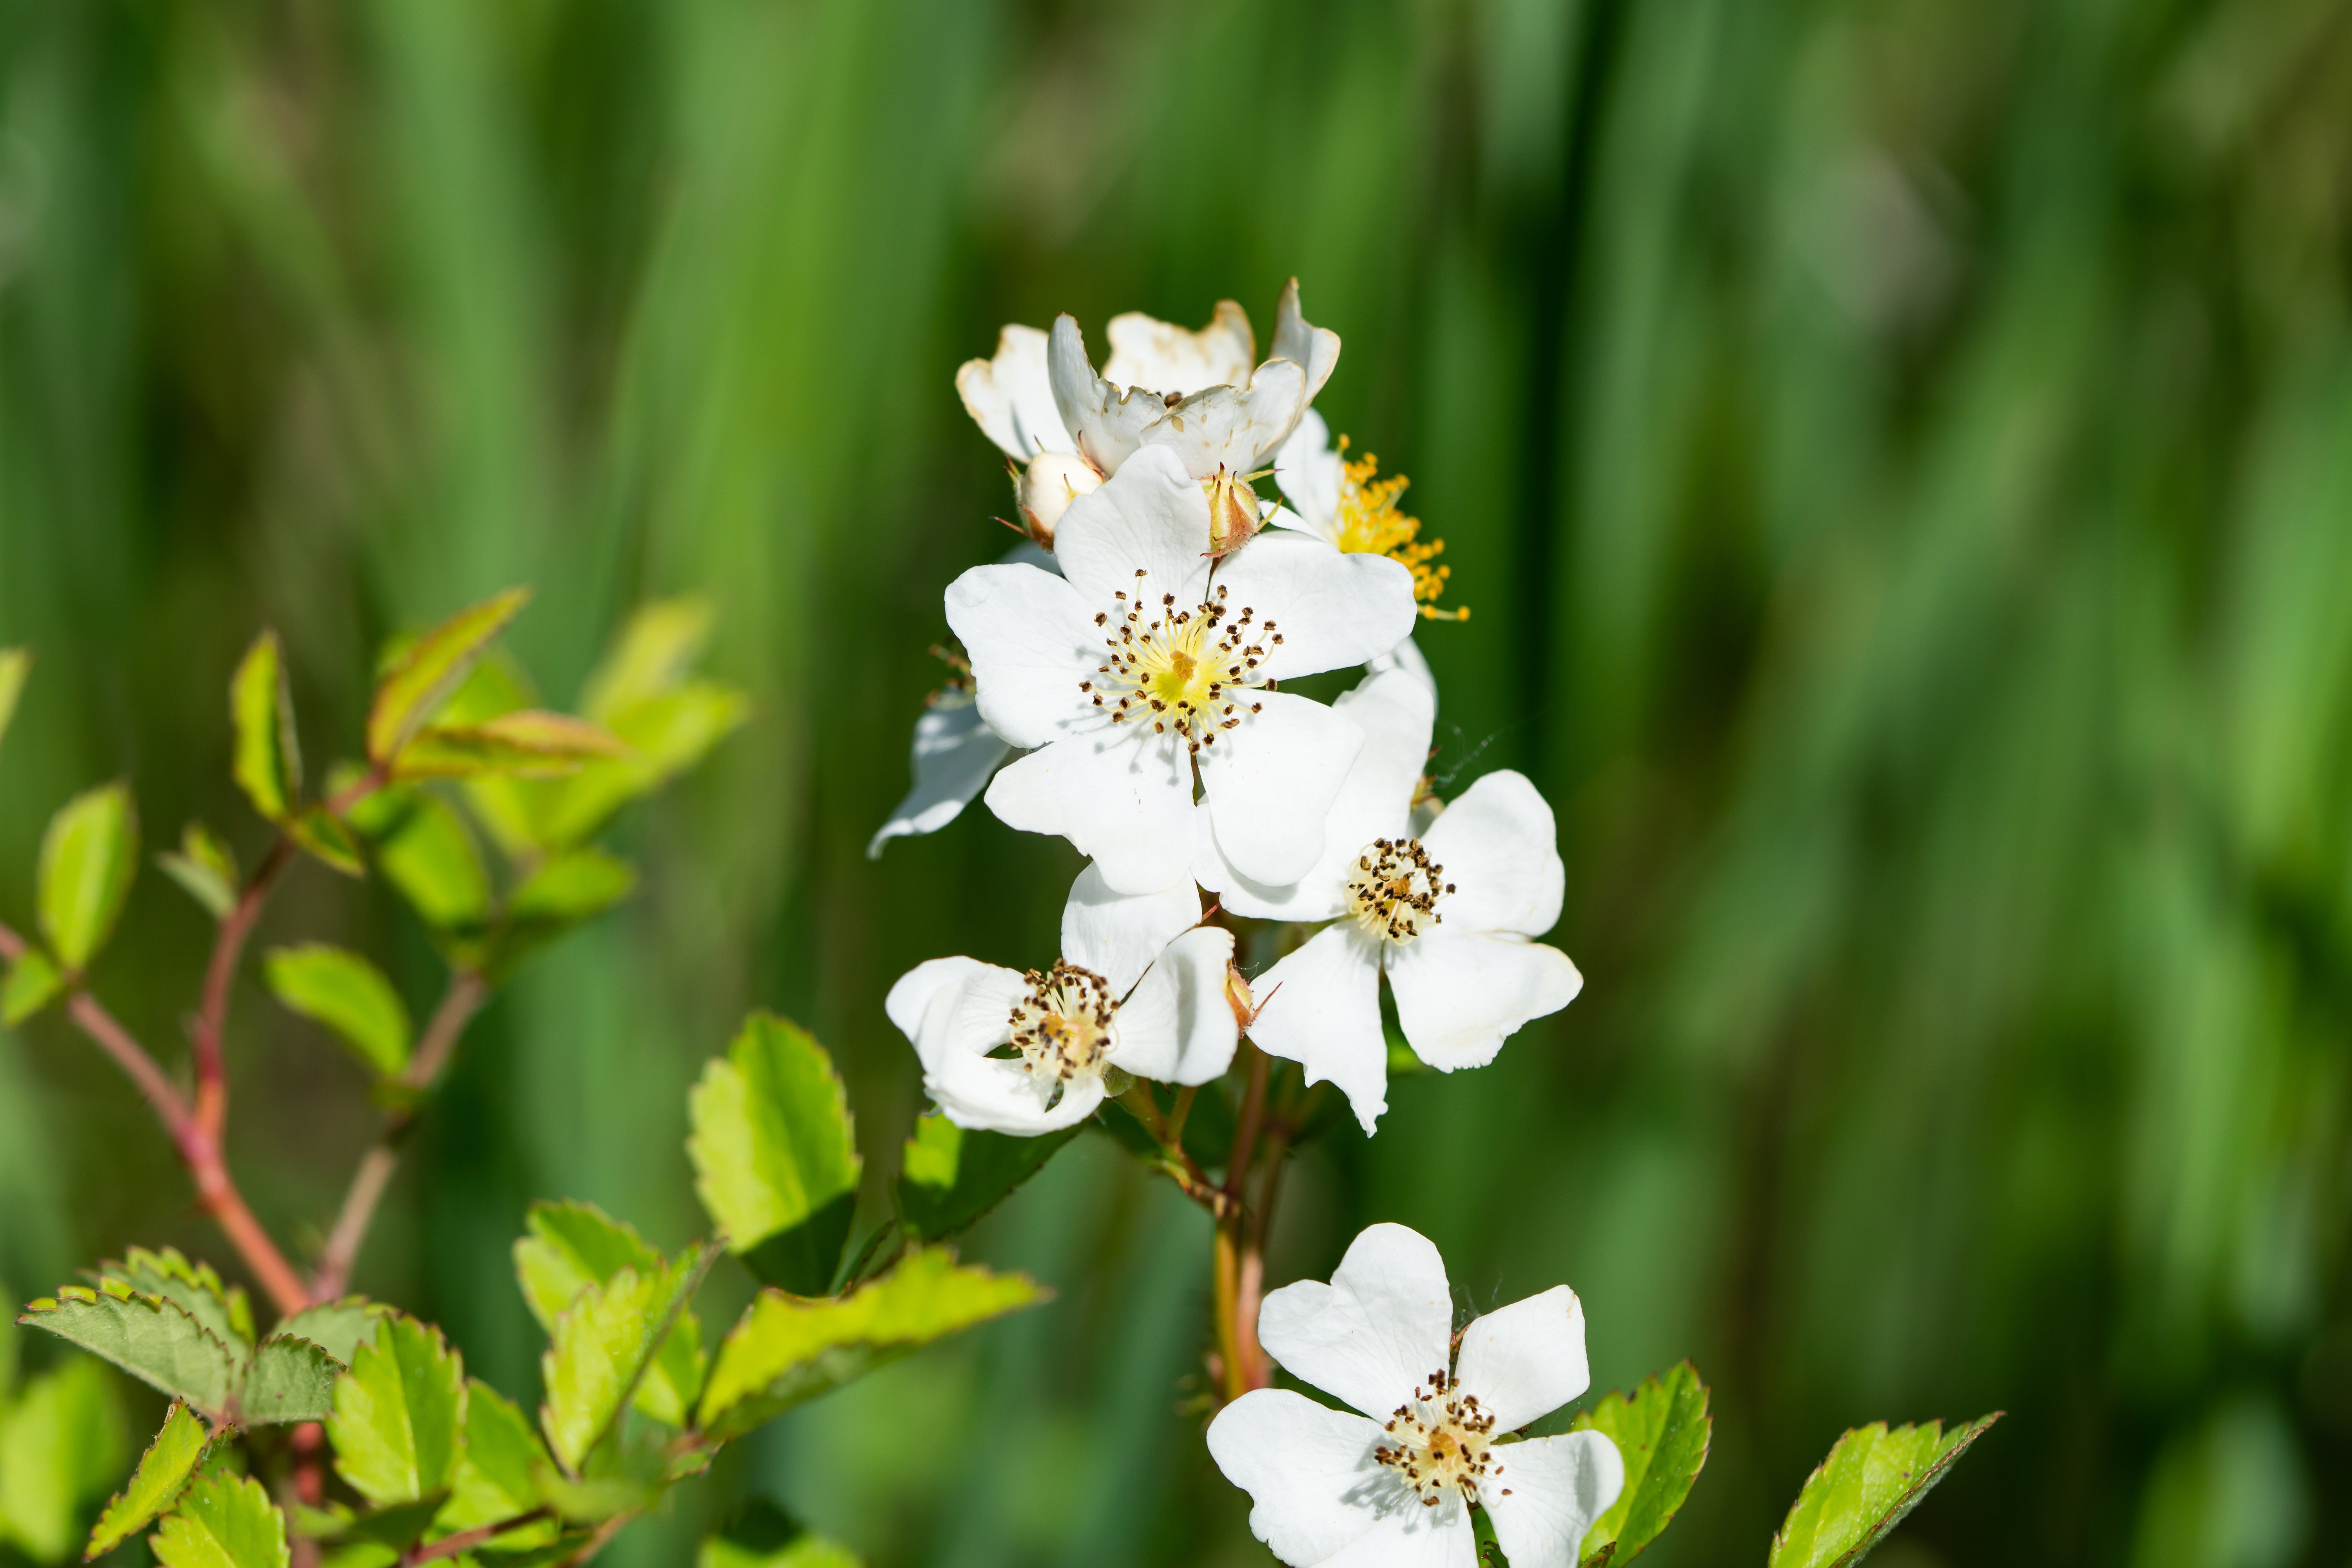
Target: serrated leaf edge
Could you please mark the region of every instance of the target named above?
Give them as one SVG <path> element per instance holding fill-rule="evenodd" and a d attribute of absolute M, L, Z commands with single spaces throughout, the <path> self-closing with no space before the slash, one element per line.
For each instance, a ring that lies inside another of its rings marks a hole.
<path fill-rule="evenodd" d="M 1946 1434 L 1940 1418 L 1922 1423 L 1904 1423 L 1903 1426 L 1928 1426 L 1937 1429 L 1938 1442 L 1949 1441 L 1952 1446 L 1921 1471 L 1912 1485 L 1876 1520 L 1866 1526 L 1864 1536 L 1851 1551 L 1832 1560 L 1826 1568 L 1850 1568 L 1881 1542 L 1915 1508 L 1958 1458 L 1990 1426 L 2007 1413 L 1997 1409 L 1965 1425 L 1958 1434 Z M 1791 1513 L 1809 1489 L 1820 1479 L 1846 1436 L 1873 1426 L 1884 1426 L 1889 1435 L 1901 1428 L 1883 1421 L 1848 1429 L 1810 1474 L 1791 1504 Z M 1769 1552 L 1776 1554 L 1783 1549 L 1788 1525 L 1785 1516 L 1782 1527 L 1775 1532 Z"/>

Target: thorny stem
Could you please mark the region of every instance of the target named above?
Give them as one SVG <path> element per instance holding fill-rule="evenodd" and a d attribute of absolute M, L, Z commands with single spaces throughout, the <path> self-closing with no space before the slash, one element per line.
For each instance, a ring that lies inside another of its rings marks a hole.
<path fill-rule="evenodd" d="M 401 1147 L 416 1122 L 417 1113 L 413 1104 L 387 1111 L 376 1142 L 362 1158 L 319 1259 L 310 1291 L 312 1300 L 332 1300 L 341 1295 L 383 1195 L 398 1165 Z M 458 970 L 453 976 L 399 1082 L 402 1088 L 418 1096 L 430 1089 L 445 1069 L 465 1028 L 489 996 L 488 982 L 474 970 Z"/>

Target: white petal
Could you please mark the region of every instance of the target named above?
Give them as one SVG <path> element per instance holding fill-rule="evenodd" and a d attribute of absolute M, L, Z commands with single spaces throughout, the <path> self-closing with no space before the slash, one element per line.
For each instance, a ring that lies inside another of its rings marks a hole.
<path fill-rule="evenodd" d="M 1530 782 L 1518 773 L 1504 770 L 1485 775 L 1448 805 L 1423 839 L 1423 847 L 1456 889 L 1438 905 L 1447 927 L 1472 931 L 1507 931 L 1527 936 L 1542 935 L 1558 922 L 1563 900 L 1564 868 L 1557 847 L 1553 812 Z"/>
<path fill-rule="evenodd" d="M 1311 402 L 1326 384 L 1336 366 L 1341 345 L 1339 336 L 1330 330 L 1314 327 L 1306 321 L 1300 311 L 1297 282 L 1295 278 L 1288 282 L 1278 302 L 1276 331 L 1270 352 L 1274 356 L 1299 363 L 1307 372 L 1307 400 Z"/>
<path fill-rule="evenodd" d="M 1142 431 L 1165 413 L 1165 401 L 1148 391 L 1123 392 L 1095 374 L 1087 353 L 1081 331 L 1073 317 L 1064 313 L 1055 321 L 1048 349 L 1048 370 L 1055 402 L 1065 426 L 1076 440 L 1077 449 L 1106 475 L 1113 475 L 1141 445 Z"/>
<path fill-rule="evenodd" d="M 1220 1077 L 1230 1064 L 1239 1030 L 1223 986 L 1233 951 L 1232 933 L 1219 927 L 1202 927 L 1187 931 L 1171 942 L 1118 1010 L 1118 1038 L 1112 1060 L 1127 1072 L 1156 1080 L 1197 1085 Z"/>
<path fill-rule="evenodd" d="M 1364 738 L 1361 729 L 1349 716 L 1306 699 L 1277 691 L 1243 694 L 1260 710 L 1244 715 L 1237 729 L 1218 731 L 1213 744 L 1204 746 L 1196 759 L 1219 849 L 1238 873 L 1270 887 L 1294 883 L 1315 865 L 1323 851 L 1325 820 Z M 1178 852 L 1190 861 L 1189 831 Z"/>
<path fill-rule="evenodd" d="M 956 818 L 1013 749 L 985 725 L 969 694 L 944 696 L 917 719 L 910 754 L 914 786 L 869 841 L 867 858 L 879 858 L 886 842 L 896 837 L 934 833 Z"/>
<path fill-rule="evenodd" d="M 1260 1311 L 1259 1331 L 1264 1348 L 1289 1373 L 1368 1415 L 1382 1417 L 1450 1365 L 1452 1300 L 1443 1259 L 1430 1240 L 1404 1226 L 1383 1223 L 1368 1227 L 1352 1242 L 1328 1284 L 1305 1279 L 1269 1293 Z"/>
<path fill-rule="evenodd" d="M 1623 1488 L 1624 1469 L 1622 1455 L 1606 1434 L 1587 1430 L 1507 1445 L 1492 1451 L 1502 1458 L 1502 1474 L 1486 1477 L 1479 1490 L 1500 1545 L 1513 1568 L 1576 1568 L 1580 1545 L 1592 1522 L 1612 1507 Z"/>
<path fill-rule="evenodd" d="M 1114 995 L 1126 995 L 1171 941 L 1198 923 L 1202 912 L 1199 892 L 1189 880 L 1180 880 L 1162 891 L 1136 895 L 1119 893 L 1109 886 L 1097 866 L 1090 864 L 1073 883 L 1061 919 L 1061 950 L 1063 957 L 1109 980 Z"/>
<path fill-rule="evenodd" d="M 1027 748 L 1042 745 L 1076 727 L 1100 722 L 1088 697 L 1079 687 L 1099 665 L 1102 644 L 1089 608 L 1068 582 L 1032 566 L 996 564 L 971 568 L 956 579 L 945 593 L 946 617 L 971 660 L 979 711 L 990 727 L 1013 745 Z"/>
<path fill-rule="evenodd" d="M 1580 1395 L 1590 1384 L 1584 1318 L 1578 1296 L 1564 1284 L 1478 1317 L 1463 1332 L 1454 1373 L 1465 1393 L 1477 1396 L 1483 1410 L 1494 1416 L 1498 1432 L 1519 1429 Z"/>
<path fill-rule="evenodd" d="M 1137 431 L 1139 445 L 1166 447 L 1180 455 L 1193 479 L 1211 479 L 1221 466 L 1237 474 L 1252 473 L 1265 466 L 1290 435 L 1305 407 L 1305 372 L 1287 360 L 1271 360 L 1259 366 L 1244 386 L 1213 386 L 1186 397 L 1172 408 L 1161 404 L 1160 415 Z"/>
<path fill-rule="evenodd" d="M 1073 500 L 1099 488 L 1105 480 L 1087 460 L 1074 454 L 1045 453 L 1030 464 L 1016 482 L 1016 500 L 1031 526 L 1051 541 L 1062 516 Z"/>
<path fill-rule="evenodd" d="M 960 368 L 955 383 L 967 410 L 986 435 L 1011 457 L 1026 463 L 1042 452 L 1073 453 L 1077 449 L 1055 405 L 1048 367 L 1048 338 L 1045 332 L 1016 323 L 1004 326 L 993 361 L 971 360 Z"/>
<path fill-rule="evenodd" d="M 1367 671 L 1375 674 L 1392 669 L 1400 669 L 1413 675 L 1428 687 L 1433 700 L 1438 693 L 1434 675 L 1424 656 L 1412 637 L 1408 637 L 1386 654 L 1366 662 Z"/>
<path fill-rule="evenodd" d="M 1165 1082 L 1172 1079 L 1181 1058 L 1179 980 L 1175 972 L 1154 965 L 1118 1006 L 1116 1017 L 1118 1036 L 1110 1057 L 1117 1066 L 1136 1077 Z"/>
<path fill-rule="evenodd" d="M 1244 1394 L 1218 1413 L 1206 1432 L 1207 1449 L 1228 1480 L 1252 1496 L 1251 1530 L 1280 1561 L 1298 1568 L 1319 1564 L 1370 1531 L 1380 1519 L 1380 1504 L 1422 1506 L 1399 1479 L 1370 1456 L 1381 1428 L 1367 1417 L 1328 1408 L 1292 1390 L 1262 1389 Z"/>
<path fill-rule="evenodd" d="M 1382 555 L 1343 552 L 1311 534 L 1286 530 L 1264 531 L 1218 563 L 1213 587 L 1228 594 L 1227 605 L 1255 609 L 1258 624 L 1273 623 L 1284 640 L 1270 648 L 1256 675 L 1277 681 L 1363 662 L 1390 652 L 1411 635 L 1417 622 L 1411 570 Z"/>
<path fill-rule="evenodd" d="M 1276 513 L 1276 522 L 1302 527 L 1336 543 L 1336 530 L 1344 470 L 1344 458 L 1332 447 L 1328 426 L 1320 415 L 1310 409 L 1303 414 L 1296 429 L 1275 459 L 1276 479 L 1283 494 L 1297 510 L 1296 514 Z"/>
<path fill-rule="evenodd" d="M 1342 1090 L 1368 1136 L 1385 1110 L 1387 1047 L 1378 1004 L 1379 947 L 1351 920 L 1328 927 L 1251 983 L 1260 1012 L 1247 1032 L 1254 1042 L 1272 1055 L 1302 1063 L 1308 1084 L 1328 1079 Z"/>
<path fill-rule="evenodd" d="M 1210 515 L 1205 493 L 1170 453 L 1150 449 L 1139 454 L 1101 488 L 1073 501 L 1055 528 L 1055 552 L 1063 573 L 1086 603 L 1090 668 L 1100 662 L 1107 630 L 1091 625 L 1095 612 L 1108 612 L 1114 622 L 1141 594 L 1155 606 L 1164 594 L 1174 594 L 1177 608 L 1191 610 L 1204 601 L 1209 575 Z"/>
<path fill-rule="evenodd" d="M 1157 892 L 1182 880 L 1189 875 L 1189 824 L 1193 784 L 1192 762 L 1181 746 L 1132 727 L 1106 727 L 1102 731 L 1055 742 L 1002 768 L 991 783 L 984 799 L 1002 821 L 1018 829 L 1064 837 L 1095 861 L 1108 885 L 1121 892 Z"/>
<path fill-rule="evenodd" d="M 1094 1113 L 1106 1097 L 1100 1076 L 1087 1073 L 1064 1086 L 1058 1100 L 1051 1100 L 1054 1080 L 1029 1075 L 1017 1061 L 961 1054 L 945 1058 L 938 1068 L 925 1072 L 925 1089 L 944 1114 L 960 1128 L 1033 1137 L 1071 1127 Z"/>
<path fill-rule="evenodd" d="M 1447 1497 L 1436 1507 L 1426 1507 L 1398 1482 L 1392 1484 L 1403 1496 L 1380 1510 L 1374 1528 L 1317 1568 L 1478 1568 L 1475 1530 L 1468 1510 L 1458 1497 Z"/>
<path fill-rule="evenodd" d="M 1219 300 L 1210 323 L 1196 332 L 1136 311 L 1111 319 L 1106 331 L 1112 353 L 1102 372 L 1105 378 L 1119 386 L 1186 395 L 1213 385 L 1245 383 L 1256 361 L 1254 331 L 1245 311 L 1236 301 Z"/>
<path fill-rule="evenodd" d="M 1225 908 L 1244 916 L 1290 921 L 1329 920 L 1346 910 L 1345 884 L 1357 856 L 1376 838 L 1402 836 L 1406 832 L 1410 800 L 1427 760 L 1434 710 L 1433 696 L 1413 677 L 1399 669 L 1371 676 L 1335 700 L 1334 710 L 1359 723 L 1366 742 L 1349 767 L 1325 820 L 1323 850 L 1315 866 L 1290 886 L 1271 886 L 1242 878 L 1219 851 L 1206 809 L 1196 808 L 1194 875 L 1202 885 L 1218 892 Z"/>
<path fill-rule="evenodd" d="M 923 1057 L 927 1037 L 938 1047 L 948 1037 L 967 985 L 989 976 L 1004 976 L 1017 984 L 1020 977 L 1006 970 L 966 956 L 929 960 L 900 977 L 885 999 L 886 1015 Z"/>
<path fill-rule="evenodd" d="M 919 1005 L 921 1016 L 915 1038 L 927 1091 L 951 1121 L 963 1127 L 1030 1137 L 1068 1126 L 1092 1113 L 1103 1098 L 1100 1078 L 1091 1075 L 1072 1081 L 1054 1104 L 1055 1080 L 1031 1075 L 1020 1062 L 987 1055 L 1010 1038 L 1009 1014 L 1029 993 L 1026 978 L 1011 971 L 966 960 L 934 961 L 904 976 L 885 1004 L 895 1021 Z"/>
<path fill-rule="evenodd" d="M 1580 993 L 1583 980 L 1572 963 L 1559 950 L 1510 935 L 1458 931 L 1451 925 L 1451 911 L 1440 901 L 1449 923 L 1387 949 L 1385 963 L 1402 1032 L 1416 1054 L 1430 1066 L 1447 1071 L 1487 1065 L 1507 1037 L 1528 1021 L 1565 1008 Z"/>

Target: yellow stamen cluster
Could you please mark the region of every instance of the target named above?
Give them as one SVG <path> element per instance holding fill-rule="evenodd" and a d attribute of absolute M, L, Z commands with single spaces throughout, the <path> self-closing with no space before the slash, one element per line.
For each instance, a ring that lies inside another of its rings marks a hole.
<path fill-rule="evenodd" d="M 1055 1078 L 1066 1083 L 1081 1075 L 1099 1070 L 1115 1037 L 1112 1026 L 1118 1005 L 1106 978 L 1092 972 L 1058 960 L 1049 973 L 1027 972 L 1028 994 L 1012 1009 L 1008 1019 L 1010 1045 L 1019 1051 L 1024 1067 L 1032 1075 Z"/>
<path fill-rule="evenodd" d="M 1398 500 L 1411 482 L 1403 474 L 1377 478 L 1377 457 L 1369 453 L 1360 459 L 1344 460 L 1349 439 L 1343 435 L 1338 438 L 1343 464 L 1336 540 L 1341 552 L 1380 553 L 1406 566 L 1412 574 L 1416 605 L 1423 619 L 1467 620 L 1467 607 L 1440 611 L 1433 603 L 1444 593 L 1451 569 L 1435 562 L 1445 547 L 1443 539 L 1420 540 L 1421 520 L 1402 512 Z"/>
<path fill-rule="evenodd" d="M 1444 920 L 1434 906 L 1441 896 L 1454 892 L 1455 885 L 1443 881 L 1444 867 L 1433 862 L 1417 838 L 1378 838 L 1360 854 L 1345 889 L 1352 913 L 1370 934 L 1392 942 L 1406 942 Z"/>
<path fill-rule="evenodd" d="M 1228 620 L 1227 591 L 1220 586 L 1210 601 L 1190 608 L 1179 607 L 1172 594 L 1162 594 L 1156 606 L 1146 603 L 1146 572 L 1137 571 L 1137 592 L 1117 595 L 1127 610 L 1115 625 L 1108 614 L 1097 614 L 1095 624 L 1107 627 L 1108 661 L 1079 686 L 1097 707 L 1108 707 L 1112 722 L 1150 722 L 1157 734 L 1175 731 L 1193 754 L 1213 744 L 1218 732 L 1238 727 L 1244 712 L 1255 713 L 1263 704 L 1248 696 L 1255 688 L 1272 689 L 1254 672 L 1283 637 L 1272 618 L 1258 624 L 1254 608 L 1245 606 Z"/>
<path fill-rule="evenodd" d="M 1459 1384 L 1442 1370 L 1433 1373 L 1427 1384 L 1415 1389 L 1411 1403 L 1400 1405 L 1383 1427 L 1389 1440 L 1376 1445 L 1372 1451 L 1375 1461 L 1396 1471 L 1427 1508 L 1438 1506 L 1448 1490 L 1457 1490 L 1465 1501 L 1475 1500 L 1480 1482 L 1489 1475 L 1499 1477 L 1505 1472 L 1489 1440 L 1496 1418 L 1482 1408 L 1475 1395 L 1458 1394 Z"/>

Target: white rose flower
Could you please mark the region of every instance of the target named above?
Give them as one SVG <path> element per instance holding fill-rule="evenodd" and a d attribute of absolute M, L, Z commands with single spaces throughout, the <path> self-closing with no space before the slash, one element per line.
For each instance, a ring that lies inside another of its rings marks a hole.
<path fill-rule="evenodd" d="M 1386 1051 L 1378 995 L 1379 976 L 1387 973 L 1404 1037 L 1424 1062 L 1444 1071 L 1486 1065 L 1525 1023 L 1564 1007 L 1580 992 L 1581 975 L 1562 952 L 1528 940 L 1551 929 L 1560 914 L 1565 879 L 1551 811 L 1524 775 L 1501 770 L 1478 780 L 1416 837 L 1412 832 L 1413 797 L 1429 749 L 1434 693 L 1415 673 L 1398 668 L 1372 675 L 1334 704 L 1367 738 L 1333 801 L 1318 860 L 1288 886 L 1251 877 L 1208 822 L 1195 824 L 1195 878 L 1235 914 L 1278 920 L 1335 921 L 1251 983 L 1261 1008 L 1248 1033 L 1268 1053 L 1303 1063 L 1309 1082 L 1330 1079 L 1342 1089 L 1369 1134 L 1385 1110 Z"/>
<path fill-rule="evenodd" d="M 1251 1495 L 1253 1532 L 1291 1568 L 1329 1563 L 1353 1568 L 1477 1568 L 1472 1503 L 1485 1509 L 1512 1568 L 1574 1568 L 1584 1535 L 1623 1489 L 1623 1459 L 1608 1436 L 1594 1430 L 1510 1442 L 1506 1436 L 1579 1396 L 1589 1384 L 1582 1310 L 1565 1285 L 1475 1319 L 1451 1352 L 1452 1299 L 1442 1258 L 1428 1239 L 1400 1225 L 1371 1226 L 1353 1242 L 1329 1284 L 1304 1280 L 1269 1294 L 1259 1317 L 1260 1339 L 1270 1355 L 1299 1379 L 1331 1393 L 1364 1415 L 1332 1409 L 1289 1390 L 1254 1390 L 1228 1405 L 1208 1427 L 1208 1449 L 1226 1477 Z"/>
<path fill-rule="evenodd" d="M 964 956 L 929 961 L 903 975 L 887 995 L 885 1011 L 919 1053 L 926 1090 L 950 1121 L 962 1127 L 1031 1137 L 1071 1126 L 1091 1114 L 1106 1098 L 1105 1076 L 1113 1068 L 1138 1078 L 1185 1084 L 1209 1083 L 1230 1066 L 1239 1032 L 1224 985 L 1234 947 L 1229 931 L 1200 925 L 1200 897 L 1192 885 L 1139 897 L 1118 895 L 1091 866 L 1075 882 L 1062 918 L 1063 959 L 1047 971 L 1023 974 Z"/>
<path fill-rule="evenodd" d="M 1328 707 L 1273 689 L 1278 680 L 1364 661 L 1395 648 L 1414 623 L 1410 572 L 1381 556 L 1342 554 L 1302 534 L 1263 534 L 1228 555 L 1211 558 L 1208 497 L 1170 448 L 1146 447 L 1101 489 L 1073 501 L 1056 531 L 1057 575 L 1021 564 L 971 569 L 947 590 L 947 618 L 971 657 L 980 715 L 1010 745 L 1033 751 L 996 773 L 985 798 L 1013 827 L 1063 836 L 1097 861 L 1109 886 L 1125 893 L 1157 891 L 1184 879 L 1190 868 L 1196 772 L 1219 850 L 1244 876 L 1277 886 L 1309 871 L 1322 852 L 1323 819 L 1362 740 L 1355 722 Z"/>

